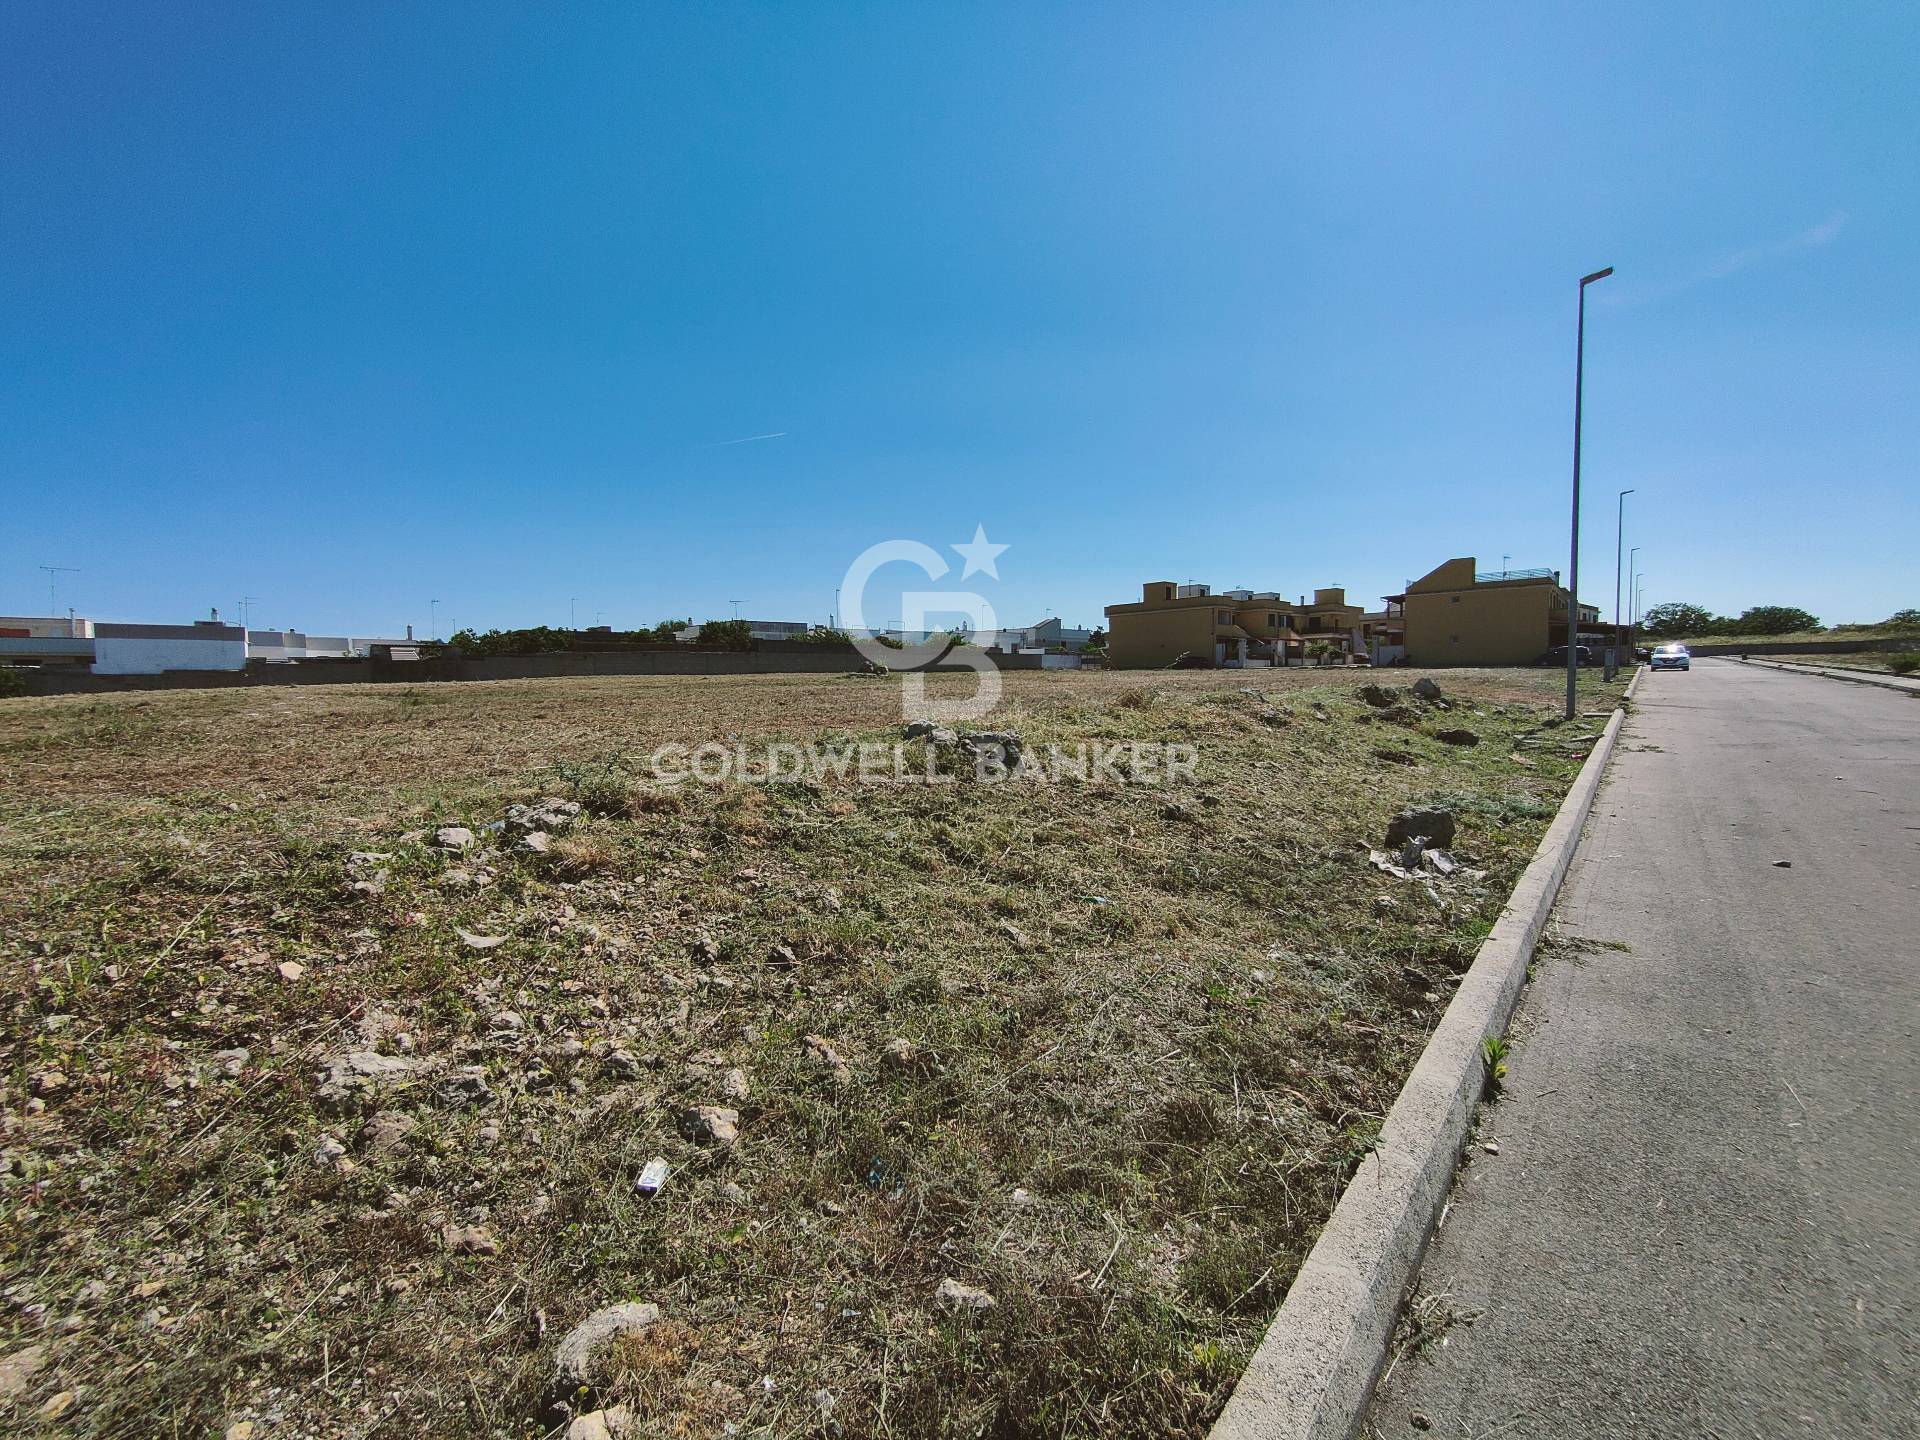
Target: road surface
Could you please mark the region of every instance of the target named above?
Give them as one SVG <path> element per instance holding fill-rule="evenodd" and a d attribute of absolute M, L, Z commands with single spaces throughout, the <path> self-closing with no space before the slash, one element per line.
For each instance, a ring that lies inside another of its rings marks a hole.
<path fill-rule="evenodd" d="M 1426 1261 L 1419 1290 L 1459 1319 L 1414 1354 L 1401 1353 L 1376 1396 L 1368 1427 L 1375 1437 L 1920 1436 L 1920 700 L 1886 690 L 1703 659 L 1690 672 L 1646 675 L 1556 913 L 1558 931 L 1589 943 L 1544 951 L 1516 1018 L 1506 1100 L 1485 1111 L 1477 1143 Z"/>

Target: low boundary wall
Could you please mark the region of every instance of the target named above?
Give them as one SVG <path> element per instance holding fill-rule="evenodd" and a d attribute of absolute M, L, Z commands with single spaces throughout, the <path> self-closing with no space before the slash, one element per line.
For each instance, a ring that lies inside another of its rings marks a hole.
<path fill-rule="evenodd" d="M 159 689 L 202 689 L 289 685 L 491 681 L 578 676 L 656 675 L 829 674 L 861 669 L 865 662 L 852 648 L 784 647 L 777 649 L 746 651 L 698 650 L 563 651 L 523 656 L 442 656 L 412 661 L 347 658 L 250 665 L 245 671 L 175 671 L 146 675 L 96 675 L 78 667 L 20 671 L 30 695 L 107 694 Z M 1037 655 L 995 655 L 1000 670 L 1038 670 L 1046 657 Z M 959 673 L 968 667 L 942 663 L 933 670 Z"/>

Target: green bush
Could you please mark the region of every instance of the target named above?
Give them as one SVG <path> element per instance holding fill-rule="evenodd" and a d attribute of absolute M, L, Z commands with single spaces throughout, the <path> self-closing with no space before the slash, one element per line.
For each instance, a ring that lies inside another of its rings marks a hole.
<path fill-rule="evenodd" d="M 475 656 L 522 655 L 563 651 L 570 648 L 569 631 L 543 626 L 502 631 L 497 629 L 481 633 L 469 628 L 455 633 L 445 642 L 444 649 L 457 654 Z"/>
<path fill-rule="evenodd" d="M 720 646 L 734 650 L 750 650 L 754 645 L 748 622 L 736 619 L 728 620 L 711 620 L 703 623 L 698 636 L 698 644 Z"/>
<path fill-rule="evenodd" d="M 1904 676 L 1920 669 L 1920 653 L 1903 653 L 1891 656 L 1887 662 L 1888 668 L 1894 674 Z"/>
<path fill-rule="evenodd" d="M 22 696 L 27 693 L 27 684 L 16 668 L 11 666 L 0 666 L 0 698 Z"/>

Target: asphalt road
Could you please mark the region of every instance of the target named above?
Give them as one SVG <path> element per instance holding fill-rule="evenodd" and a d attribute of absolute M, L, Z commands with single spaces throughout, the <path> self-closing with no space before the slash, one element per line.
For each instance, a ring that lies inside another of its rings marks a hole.
<path fill-rule="evenodd" d="M 1688 672 L 1645 676 L 1556 913 L 1559 932 L 1591 943 L 1543 952 L 1516 1019 L 1506 1098 L 1485 1110 L 1476 1144 L 1425 1264 L 1419 1291 L 1474 1319 L 1396 1361 L 1375 1399 L 1368 1430 L 1379 1437 L 1920 1436 L 1920 699 L 1859 685 L 1702 659 Z"/>

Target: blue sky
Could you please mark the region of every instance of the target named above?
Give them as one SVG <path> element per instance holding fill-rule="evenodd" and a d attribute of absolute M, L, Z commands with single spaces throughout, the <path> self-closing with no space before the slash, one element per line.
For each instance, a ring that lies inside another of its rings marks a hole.
<path fill-rule="evenodd" d="M 1626 486 L 1649 602 L 1801 603 L 1829 621 L 1877 618 L 1920 599 L 1912 548 L 1920 517 L 1920 226 L 1920 10 L 1910 5 L 816 5 L 81 5 L 13 2 L 0 12 L 0 485 L 0 612 L 43 613 L 48 564 L 69 565 L 60 600 L 98 618 L 178 620 L 254 595 L 253 623 L 368 632 L 415 625 L 555 623 L 646 624 L 670 615 L 825 619 L 847 564 L 877 540 L 1007 543 L 984 593 L 1005 622 L 1088 621 L 1153 577 L 1300 591 L 1339 582 L 1366 603 L 1452 555 L 1565 565 L 1576 278 L 1614 264 L 1589 304 L 1584 598 L 1612 605 L 1615 492 Z"/>

